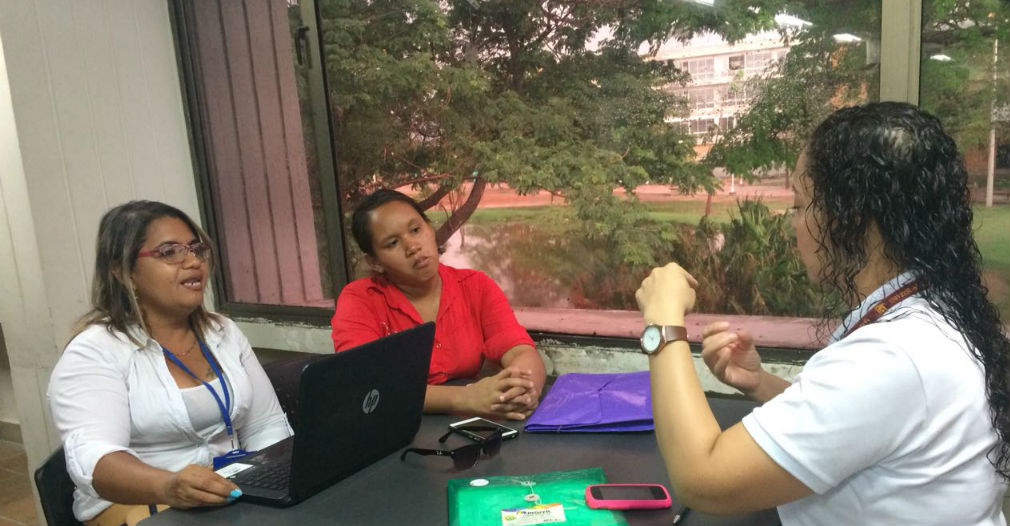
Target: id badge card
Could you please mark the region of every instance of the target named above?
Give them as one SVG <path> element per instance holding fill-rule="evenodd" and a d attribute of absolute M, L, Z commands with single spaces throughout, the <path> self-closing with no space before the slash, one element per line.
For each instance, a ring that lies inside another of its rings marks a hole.
<path fill-rule="evenodd" d="M 219 456 L 213 458 L 213 470 L 217 470 L 224 466 L 225 466 L 250 455 L 252 453 L 240 448 L 238 449 L 234 449 Z"/>

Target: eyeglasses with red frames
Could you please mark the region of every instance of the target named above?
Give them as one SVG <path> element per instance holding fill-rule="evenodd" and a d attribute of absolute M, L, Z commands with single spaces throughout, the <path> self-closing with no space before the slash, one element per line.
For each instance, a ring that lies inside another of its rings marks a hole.
<path fill-rule="evenodd" d="M 192 254 L 202 261 L 207 261 L 210 257 L 212 251 L 210 245 L 197 241 L 189 244 L 177 243 L 168 243 L 147 251 L 142 251 L 137 254 L 137 258 L 146 257 L 152 257 L 163 261 L 170 264 L 181 264 L 185 259 L 187 254 Z"/>

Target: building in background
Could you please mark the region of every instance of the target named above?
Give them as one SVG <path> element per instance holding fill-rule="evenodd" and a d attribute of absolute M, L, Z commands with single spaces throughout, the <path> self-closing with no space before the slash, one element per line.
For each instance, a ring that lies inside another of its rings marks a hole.
<path fill-rule="evenodd" d="M 686 129 L 697 141 L 695 149 L 699 157 L 703 157 L 711 147 L 710 131 L 731 129 L 735 124 L 737 115 L 744 113 L 758 94 L 754 79 L 766 75 L 789 52 L 789 46 L 777 31 L 767 31 L 751 35 L 734 44 L 730 44 L 719 35 L 709 34 L 700 35 L 684 42 L 673 40 L 663 43 L 653 59 L 667 61 L 681 70 L 690 74 L 690 79 L 686 87 L 676 84 L 668 87 L 676 94 L 686 98 L 690 113 L 687 118 L 673 117 L 674 121 L 683 122 Z"/>

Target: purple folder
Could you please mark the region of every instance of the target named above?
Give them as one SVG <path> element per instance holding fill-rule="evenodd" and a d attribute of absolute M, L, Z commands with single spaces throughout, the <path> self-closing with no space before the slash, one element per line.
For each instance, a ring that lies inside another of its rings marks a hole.
<path fill-rule="evenodd" d="M 526 432 L 605 432 L 648 431 L 654 429 L 651 408 L 651 396 L 648 370 L 642 372 L 593 374 L 585 373 L 570 373 L 559 376 L 525 426 Z"/>

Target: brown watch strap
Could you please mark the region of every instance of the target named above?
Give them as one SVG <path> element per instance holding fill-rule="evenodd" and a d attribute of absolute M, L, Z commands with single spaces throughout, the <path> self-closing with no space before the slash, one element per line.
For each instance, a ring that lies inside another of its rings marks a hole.
<path fill-rule="evenodd" d="M 688 340 L 686 327 L 682 326 L 668 325 L 663 325 L 661 330 L 664 341 L 668 342 L 679 341 L 683 341 L 687 342 Z"/>

